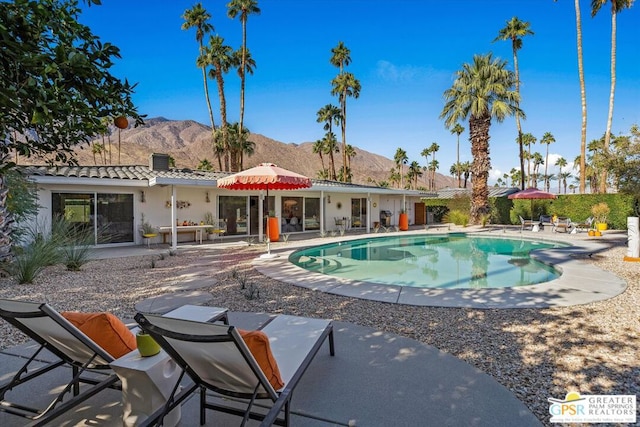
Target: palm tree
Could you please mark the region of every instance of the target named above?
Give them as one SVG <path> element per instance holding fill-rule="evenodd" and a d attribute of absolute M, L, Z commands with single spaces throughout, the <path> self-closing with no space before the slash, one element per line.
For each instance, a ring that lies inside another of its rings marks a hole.
<path fill-rule="evenodd" d="M 339 41 L 337 46 L 331 49 L 332 55 L 330 59 L 330 63 L 335 66 L 339 68 L 339 73 L 342 74 L 345 66 L 349 65 L 351 61 L 350 50 L 346 47 L 342 41 Z"/>
<path fill-rule="evenodd" d="M 532 182 L 531 161 L 532 159 L 531 146 L 536 143 L 537 139 L 530 133 L 526 133 L 519 136 L 520 143 L 524 146 L 528 147 L 528 154 L 524 154 L 527 160 L 527 186 L 533 186 Z"/>
<path fill-rule="evenodd" d="M 337 180 L 337 176 L 336 172 L 335 163 L 334 153 L 339 152 L 338 142 L 334 133 L 332 132 L 326 132 L 324 139 L 324 154 L 328 154 L 330 161 L 331 173 L 330 180 Z"/>
<path fill-rule="evenodd" d="M 342 145 L 343 169 L 347 168 L 346 147 L 346 101 L 347 97 L 352 97 L 358 99 L 361 87 L 359 82 L 352 73 L 346 73 L 343 68 L 351 63 L 350 51 L 341 40 L 336 47 L 331 49 L 332 55 L 330 63 L 339 68 L 339 75 L 332 80 L 332 95 L 338 95 L 341 107 L 341 113 L 340 120 L 342 135 Z M 346 170 L 343 170 L 343 179 L 347 177 Z"/>
<path fill-rule="evenodd" d="M 439 167 L 439 163 L 438 161 L 434 159 L 429 164 L 429 169 L 431 173 L 430 188 L 428 189 L 432 190 L 436 190 L 436 182 L 435 178 L 436 174 L 436 171 Z"/>
<path fill-rule="evenodd" d="M 429 148 L 430 151 L 432 155 L 432 162 L 430 163 L 436 163 L 437 165 L 436 158 L 436 152 L 439 151 L 439 145 L 435 142 L 433 142 Z M 437 167 L 432 169 L 431 170 L 432 174 L 431 179 L 431 189 L 435 189 L 435 185 L 436 171 Z"/>
<path fill-rule="evenodd" d="M 185 21 L 181 27 L 184 31 L 192 28 L 196 28 L 196 40 L 199 45 L 199 57 L 203 55 L 205 48 L 203 41 L 205 35 L 214 30 L 214 27 L 207 22 L 212 16 L 203 8 L 201 3 L 198 3 L 190 9 L 186 9 L 182 17 Z M 208 64 L 197 62 L 197 64 L 202 70 L 205 96 L 209 114 L 212 130 L 213 133 L 216 128 L 214 120 L 213 112 L 210 100 L 208 86 L 207 73 L 206 69 Z"/>
<path fill-rule="evenodd" d="M 587 113 L 586 92 L 586 88 L 584 76 L 584 68 L 582 46 L 582 34 L 581 19 L 580 0 L 574 0 L 574 4 L 576 19 L 577 47 L 578 66 L 581 97 L 581 110 L 582 114 L 581 137 L 581 149 L 579 158 L 575 164 L 579 165 L 580 176 L 579 187 L 580 193 L 585 193 L 586 187 L 585 173 L 586 165 L 586 145 L 587 123 Z"/>
<path fill-rule="evenodd" d="M 556 142 L 555 137 L 549 132 L 545 132 L 542 137 L 540 141 L 541 144 L 545 144 L 546 146 L 546 152 L 544 164 L 545 164 L 545 168 L 544 177 L 548 176 L 548 163 L 549 149 L 549 145 Z M 549 182 L 550 181 L 546 180 L 545 179 L 545 189 L 546 187 L 548 192 Z"/>
<path fill-rule="evenodd" d="M 507 116 L 518 114 L 525 118 L 523 111 L 518 106 L 520 98 L 519 92 L 512 90 L 516 82 L 514 73 L 506 69 L 506 61 L 495 58 L 490 53 L 485 55 L 474 55 L 473 63 L 464 63 L 462 70 L 456 71 L 456 79 L 451 87 L 444 92 L 445 105 L 439 117 L 445 120 L 446 127 L 452 127 L 456 122 L 469 118 L 469 129 L 473 162 L 471 167 L 472 179 L 472 195 L 470 215 L 472 223 L 479 223 L 482 215 L 488 214 L 490 209 L 488 199 L 488 177 L 490 168 L 489 145 L 489 131 L 492 118 L 501 123 Z"/>
<path fill-rule="evenodd" d="M 322 171 L 326 171 L 326 169 L 324 163 L 324 159 L 323 155 L 324 149 L 324 141 L 322 140 L 317 140 L 312 146 L 312 151 L 314 154 L 318 154 L 321 160 L 322 170 Z"/>
<path fill-rule="evenodd" d="M 408 176 L 412 177 L 413 183 L 413 188 L 416 189 L 418 185 L 418 180 L 423 174 L 422 169 L 417 161 L 412 161 L 408 169 Z"/>
<path fill-rule="evenodd" d="M 604 155 L 608 154 L 611 136 L 611 131 L 613 115 L 616 78 L 616 50 L 617 14 L 626 8 L 631 8 L 634 0 L 611 0 L 611 13 L 612 17 L 611 22 L 611 79 L 609 105 L 609 109 L 604 144 Z M 592 8 L 592 17 L 598 13 L 603 5 L 607 3 L 607 0 L 592 0 L 591 4 Z M 606 193 L 607 189 L 607 170 L 601 171 L 600 186 L 600 193 Z"/>
<path fill-rule="evenodd" d="M 425 158 L 427 165 L 429 162 L 429 157 L 431 154 L 431 147 L 427 148 L 425 148 L 421 151 L 420 155 Z M 427 166 L 426 168 L 425 166 L 425 171 L 428 171 L 426 181 L 427 181 L 427 185 L 430 186 L 430 171 Z"/>
<path fill-rule="evenodd" d="M 555 165 L 559 167 L 558 177 L 559 177 L 558 181 L 559 181 L 558 189 L 558 193 L 560 193 L 560 178 L 562 175 L 562 168 L 566 166 L 567 166 L 567 160 L 562 157 L 561 157 L 556 160 Z M 566 192 L 566 187 L 565 189 L 565 194 Z"/>
<path fill-rule="evenodd" d="M 537 152 L 534 152 L 531 159 L 533 162 L 534 168 L 532 177 L 533 187 L 537 188 L 539 173 L 539 168 L 544 162 L 544 160 L 541 154 Z"/>
<path fill-rule="evenodd" d="M 469 179 L 471 172 L 471 166 L 470 162 L 467 161 L 463 163 L 462 162 L 461 169 L 463 176 L 463 184 L 464 182 L 463 188 L 467 188 L 467 183 Z"/>
<path fill-rule="evenodd" d="M 213 166 L 209 160 L 205 158 L 198 163 L 197 170 L 200 170 L 209 171 L 213 170 Z"/>
<path fill-rule="evenodd" d="M 535 34 L 530 29 L 530 23 L 521 21 L 516 17 L 514 17 L 509 21 L 507 21 L 506 26 L 499 31 L 499 35 L 493 42 L 501 40 L 511 40 L 514 62 L 515 79 L 516 81 L 515 86 L 517 94 L 520 94 L 520 82 L 518 60 L 517 55 L 517 51 L 522 48 L 522 37 Z M 522 132 L 519 115 L 515 114 L 518 133 L 518 137 L 521 172 L 524 177 L 524 159 L 522 137 Z M 524 180 L 520 188 L 524 191 Z"/>
<path fill-rule="evenodd" d="M 335 141 L 335 136 L 332 131 L 332 125 L 334 124 L 338 125 L 341 121 L 340 119 L 341 113 L 340 108 L 331 104 L 328 104 L 318 110 L 316 122 L 320 123 L 325 122 L 324 130 L 333 136 L 333 140 Z M 333 153 L 336 152 L 335 148 L 335 144 L 332 144 L 332 148 L 324 150 L 324 154 L 331 154 L 331 168 L 332 174 L 329 179 L 336 180 L 335 166 L 333 157 Z"/>
<path fill-rule="evenodd" d="M 350 171 L 351 169 L 351 159 L 357 155 L 357 153 L 355 149 L 352 145 L 348 144 L 347 143 L 346 149 L 347 163 L 347 167 Z M 351 182 L 351 171 L 350 173 L 349 171 L 348 182 Z"/>
<path fill-rule="evenodd" d="M 564 173 L 559 173 L 558 177 L 559 185 L 561 180 L 561 183 L 562 181 L 565 195 L 567 192 L 567 179 L 571 177 L 573 175 L 569 172 L 562 172 Z"/>
<path fill-rule="evenodd" d="M 401 175 L 399 172 L 399 170 L 394 167 L 389 172 L 389 182 L 392 184 L 396 184 L 399 188 L 401 181 Z"/>
<path fill-rule="evenodd" d="M 341 107 L 341 114 L 340 119 L 342 135 L 342 145 L 343 167 L 345 169 L 347 165 L 346 152 L 346 116 L 346 103 L 347 97 L 352 97 L 356 99 L 359 97 L 361 86 L 359 82 L 352 73 L 342 73 L 332 80 L 332 95 L 338 95 Z M 346 177 L 346 173 L 343 173 L 343 178 Z"/>
<path fill-rule="evenodd" d="M 514 188 L 520 186 L 521 178 L 521 171 L 514 168 L 512 168 L 509 173 L 510 178 L 511 180 L 511 184 Z"/>
<path fill-rule="evenodd" d="M 232 19 L 239 15 L 242 26 L 242 37 L 241 58 L 239 70 L 240 80 L 241 78 L 240 103 L 240 115 L 238 129 L 239 134 L 242 134 L 243 130 L 243 123 L 245 103 L 245 81 L 247 69 L 247 47 L 246 26 L 249 14 L 260 14 L 261 10 L 258 8 L 256 0 L 232 0 L 227 4 L 228 9 L 227 14 Z M 253 74 L 252 68 L 250 73 Z M 255 63 L 253 65 L 255 68 Z"/>
<path fill-rule="evenodd" d="M 460 166 L 460 144 L 459 140 L 460 134 L 464 132 L 465 128 L 463 127 L 458 123 L 456 123 L 451 130 L 450 130 L 453 135 L 453 133 L 457 134 L 457 158 L 456 165 Z M 460 170 L 457 170 L 456 172 L 458 183 L 458 188 L 460 188 L 461 184 L 461 178 L 460 180 L 461 175 Z"/>
<path fill-rule="evenodd" d="M 251 156 L 255 151 L 255 143 L 247 139 L 250 133 L 249 129 L 243 128 L 241 133 L 239 130 L 239 121 L 232 124 L 228 124 L 229 134 L 228 136 L 232 159 L 234 159 L 232 163 L 239 165 L 239 170 L 243 170 L 244 155 Z"/>
<path fill-rule="evenodd" d="M 399 172 L 400 173 L 399 188 L 402 188 L 403 184 L 402 180 L 404 172 L 403 167 L 404 164 L 407 164 L 408 160 L 408 157 L 406 151 L 401 148 L 398 148 L 394 156 L 394 161 Z"/>
<path fill-rule="evenodd" d="M 205 48 L 199 59 L 199 63 L 205 63 L 213 68 L 209 69 L 209 77 L 216 80 L 218 88 L 218 92 L 220 100 L 221 128 L 221 136 L 224 149 L 225 164 L 225 171 L 238 172 L 238 165 L 234 160 L 231 151 L 228 136 L 228 129 L 226 117 L 226 100 L 224 90 L 224 74 L 228 72 L 233 65 L 233 49 L 229 46 L 225 45 L 222 37 L 217 35 L 210 37 L 209 44 Z"/>

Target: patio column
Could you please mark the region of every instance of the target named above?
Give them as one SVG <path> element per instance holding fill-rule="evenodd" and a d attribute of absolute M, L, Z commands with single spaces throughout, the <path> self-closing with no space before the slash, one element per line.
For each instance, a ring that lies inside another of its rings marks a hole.
<path fill-rule="evenodd" d="M 177 251 L 177 216 L 176 207 L 177 203 L 176 190 L 175 185 L 171 185 L 171 224 L 172 230 L 171 237 L 172 235 L 171 244 L 171 252 Z"/>
<path fill-rule="evenodd" d="M 325 226 L 324 215 L 325 217 L 325 198 L 324 191 L 321 191 L 320 196 L 320 219 L 319 217 L 320 223 L 320 234 L 322 235 L 324 234 Z"/>
<path fill-rule="evenodd" d="M 261 190 L 259 194 L 259 198 L 258 215 L 259 216 L 258 227 L 259 237 L 258 235 L 259 242 L 263 242 L 264 240 L 264 231 L 263 227 L 264 217 L 264 203 L 265 197 L 262 190 Z"/>
<path fill-rule="evenodd" d="M 366 223 L 366 233 L 370 233 L 371 219 L 371 193 L 367 193 L 367 204 Z"/>

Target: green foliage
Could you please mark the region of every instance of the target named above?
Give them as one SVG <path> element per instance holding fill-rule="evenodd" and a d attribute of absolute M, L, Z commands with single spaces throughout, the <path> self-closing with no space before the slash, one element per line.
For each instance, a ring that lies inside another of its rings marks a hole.
<path fill-rule="evenodd" d="M 591 214 L 591 206 L 604 201 L 611 209 L 607 222 L 612 229 L 626 229 L 627 223 L 627 217 L 636 215 L 636 199 L 633 195 L 621 194 L 587 194 L 583 195 L 569 194 L 567 195 L 559 195 L 557 199 L 545 200 L 511 200 L 506 197 L 490 198 L 490 223 L 495 224 L 520 224 L 519 216 L 526 218 L 537 218 L 541 215 L 556 215 L 570 218 L 576 222 L 585 221 Z M 424 203 L 433 214 L 435 222 L 447 222 L 442 219 L 452 210 L 463 212 L 469 212 L 469 198 L 465 196 L 448 199 L 424 199 Z"/>
<path fill-rule="evenodd" d="M 68 271 L 79 271 L 83 265 L 89 262 L 93 250 L 94 236 L 94 232 L 93 227 L 86 227 L 71 223 L 59 217 L 55 217 L 52 222 L 51 240 L 59 247 L 62 263 L 66 266 Z"/>
<path fill-rule="evenodd" d="M 7 155 L 15 151 L 20 156 L 54 153 L 54 162 L 73 163 L 73 147 L 101 134 L 105 126 L 100 119 L 104 117 L 126 116 L 134 118 L 136 125 L 143 123 L 131 100 L 135 85 L 123 82 L 109 73 L 115 59 L 120 57 L 119 49 L 109 43 L 102 43 L 88 28 L 76 21 L 81 12 L 77 0 L 15 0 L 11 2 L 0 2 L 0 35 L 3 45 L 0 67 L 0 125 L 0 137 L 4 143 L 0 145 L 1 169 L 13 168 L 14 163 L 6 161 Z"/>
<path fill-rule="evenodd" d="M 606 154 L 605 166 L 616 178 L 616 182 L 620 192 L 631 195 L 635 195 L 636 198 L 640 198 L 640 129 L 636 123 L 630 128 L 630 135 L 622 136 L 616 136 L 612 135 L 612 144 Z"/>
<path fill-rule="evenodd" d="M 470 217 L 469 214 L 458 210 L 451 210 L 443 217 L 443 222 L 448 223 L 453 223 L 453 224 L 465 227 L 468 225 Z"/>
<path fill-rule="evenodd" d="M 22 174 L 17 171 L 9 171 L 4 175 L 7 182 L 7 187 L 9 190 L 7 200 L 7 209 L 13 216 L 16 221 L 20 222 L 30 217 L 34 217 L 37 213 L 39 207 L 37 195 L 37 186 L 31 181 L 25 178 Z"/>
<path fill-rule="evenodd" d="M 627 216 L 634 216 L 634 209 L 635 199 L 633 195 L 619 194 L 579 194 L 559 195 L 557 199 L 547 200 L 533 200 L 534 212 L 533 218 L 537 218 L 541 215 L 556 215 L 569 218 L 575 222 L 582 222 L 592 215 L 591 209 L 594 205 L 602 202 L 607 204 L 610 208 L 610 213 L 607 220 L 607 224 L 614 229 L 626 229 L 627 225 Z M 531 200 L 514 200 L 511 212 L 512 223 L 515 224 L 519 223 L 518 216 L 519 214 L 526 218 L 531 218 Z"/>
<path fill-rule="evenodd" d="M 26 239 L 29 243 L 20 247 L 17 246 L 13 248 L 14 256 L 11 262 L 2 268 L 5 270 L 21 284 L 32 283 L 39 274 L 43 271 L 45 267 L 58 263 L 61 259 L 59 248 L 59 243 L 39 225 L 35 225 L 25 230 L 24 234 Z"/>
<path fill-rule="evenodd" d="M 508 224 L 511 222 L 510 215 L 510 211 L 513 204 L 512 200 L 511 200 L 506 197 L 490 197 L 489 200 L 491 212 L 490 222 L 493 224 Z"/>
<path fill-rule="evenodd" d="M 594 220 L 596 224 L 601 223 L 606 223 L 608 216 L 610 213 L 610 209 L 608 205 L 604 202 L 600 202 L 592 206 L 591 211 L 592 215 L 594 216 Z"/>
<path fill-rule="evenodd" d="M 144 235 L 156 234 L 158 231 L 155 227 L 150 224 L 145 218 L 144 213 L 142 213 L 141 216 L 140 232 Z"/>

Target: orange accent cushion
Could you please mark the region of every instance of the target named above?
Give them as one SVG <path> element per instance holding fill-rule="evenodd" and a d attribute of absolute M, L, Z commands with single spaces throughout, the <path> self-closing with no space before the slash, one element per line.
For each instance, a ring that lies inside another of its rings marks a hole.
<path fill-rule="evenodd" d="M 277 363 L 271 351 L 269 340 L 266 334 L 261 331 L 249 331 L 238 329 L 239 333 L 266 377 L 275 390 L 281 389 L 284 385 Z"/>
<path fill-rule="evenodd" d="M 136 339 L 134 335 L 121 320 L 111 313 L 102 312 L 94 313 L 66 312 L 59 313 L 77 328 L 116 359 L 128 353 L 137 348 Z"/>

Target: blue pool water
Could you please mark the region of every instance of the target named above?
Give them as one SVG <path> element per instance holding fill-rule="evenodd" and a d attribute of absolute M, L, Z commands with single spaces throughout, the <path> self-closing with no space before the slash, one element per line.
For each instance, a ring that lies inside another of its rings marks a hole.
<path fill-rule="evenodd" d="M 533 260 L 529 256 L 530 250 L 559 247 L 563 244 L 524 240 L 478 237 L 450 234 L 439 235 L 389 236 L 354 240 L 317 246 L 297 251 L 290 255 L 289 261 L 300 267 L 310 271 L 346 279 L 384 284 L 425 288 L 498 288 L 530 285 L 549 281 L 558 277 L 560 273 L 552 267 Z"/>

